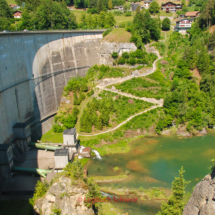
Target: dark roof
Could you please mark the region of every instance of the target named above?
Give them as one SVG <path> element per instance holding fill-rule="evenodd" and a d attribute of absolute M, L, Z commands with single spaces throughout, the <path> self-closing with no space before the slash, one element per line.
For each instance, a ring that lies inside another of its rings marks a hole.
<path fill-rule="evenodd" d="M 12 145 L 10 144 L 0 144 L 0 151 L 7 151 L 7 149 Z"/>
<path fill-rule="evenodd" d="M 137 11 L 135 10 L 139 7 L 137 6 L 141 6 L 138 4 L 130 4 L 132 8 L 133 11 Z"/>
<path fill-rule="evenodd" d="M 179 5 L 175 3 L 168 1 L 170 2 L 163 3 L 162 6 L 167 4 L 170 3 L 175 5 Z"/>
<path fill-rule="evenodd" d="M 69 151 L 68 153 L 68 149 L 56 149 L 54 155 L 55 156 L 64 156 L 68 155 Z"/>
<path fill-rule="evenodd" d="M 12 127 L 15 128 L 24 128 L 29 125 L 26 123 L 17 123 Z"/>
<path fill-rule="evenodd" d="M 72 129 L 68 129 L 64 130 L 63 134 L 67 134 L 65 135 L 69 134 L 67 135 L 71 134 L 75 134 L 76 133 L 76 129 L 74 128 L 70 128 Z"/>

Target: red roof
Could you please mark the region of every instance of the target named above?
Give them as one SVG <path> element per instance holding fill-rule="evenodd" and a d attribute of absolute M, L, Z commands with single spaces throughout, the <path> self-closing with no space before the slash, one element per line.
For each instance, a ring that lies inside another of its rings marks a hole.
<path fill-rule="evenodd" d="M 90 153 L 91 149 L 90 147 L 87 147 L 83 149 L 82 152 L 86 152 Z"/>
<path fill-rule="evenodd" d="M 198 11 L 194 11 L 196 12 L 186 12 L 185 16 L 189 17 L 190 16 L 198 16 L 196 15 L 200 12 Z"/>

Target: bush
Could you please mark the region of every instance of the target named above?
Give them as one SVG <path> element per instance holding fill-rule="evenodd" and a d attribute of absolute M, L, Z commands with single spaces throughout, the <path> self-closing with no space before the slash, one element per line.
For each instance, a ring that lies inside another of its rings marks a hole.
<path fill-rule="evenodd" d="M 127 52 L 123 52 L 122 54 L 122 58 L 127 59 L 129 59 L 129 53 Z"/>
<path fill-rule="evenodd" d="M 125 16 L 131 16 L 131 11 L 127 11 L 129 12 L 126 12 Z"/>
<path fill-rule="evenodd" d="M 166 31 L 170 30 L 170 19 L 169 18 L 165 18 L 162 22 L 162 30 Z"/>
<path fill-rule="evenodd" d="M 97 8 L 92 8 L 90 9 L 89 10 L 88 8 L 87 13 L 93 14 L 98 13 L 98 12 Z"/>
<path fill-rule="evenodd" d="M 62 133 L 63 132 L 65 128 L 61 126 L 58 124 L 54 124 L 52 127 L 53 131 L 56 133 Z"/>
<path fill-rule="evenodd" d="M 103 37 L 104 37 L 110 33 L 113 29 L 111 28 L 109 29 L 108 29 L 104 32 L 103 33 Z"/>
<path fill-rule="evenodd" d="M 117 62 L 117 63 L 121 65 L 125 64 L 125 59 L 122 57 L 120 57 Z"/>
<path fill-rule="evenodd" d="M 135 65 L 136 63 L 136 59 L 132 57 L 132 58 L 129 59 L 128 62 L 130 65 Z"/>
<path fill-rule="evenodd" d="M 118 53 L 117 52 L 113 52 L 112 54 L 112 58 L 117 59 L 118 57 Z"/>

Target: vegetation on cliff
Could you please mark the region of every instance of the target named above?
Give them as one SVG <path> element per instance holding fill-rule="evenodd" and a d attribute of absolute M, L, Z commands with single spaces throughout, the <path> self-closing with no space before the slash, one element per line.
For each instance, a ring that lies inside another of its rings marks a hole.
<path fill-rule="evenodd" d="M 185 189 L 186 185 L 190 182 L 185 181 L 184 176 L 184 171 L 182 166 L 180 171 L 179 169 L 179 177 L 175 177 L 175 179 L 172 183 L 172 194 L 169 198 L 167 202 L 163 202 L 161 208 L 161 212 L 158 213 L 158 215 L 181 215 L 183 211 L 184 207 L 186 203 L 184 200 L 185 196 Z"/>

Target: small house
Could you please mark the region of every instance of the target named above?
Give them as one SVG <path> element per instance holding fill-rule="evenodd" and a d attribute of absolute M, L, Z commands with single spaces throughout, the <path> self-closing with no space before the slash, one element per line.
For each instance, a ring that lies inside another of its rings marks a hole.
<path fill-rule="evenodd" d="M 194 11 L 196 12 L 186 12 L 185 17 L 185 18 L 189 18 L 189 19 L 194 21 L 195 19 L 195 18 L 199 17 L 200 13 L 199 11 Z"/>
<path fill-rule="evenodd" d="M 155 0 L 146 0 L 148 1 L 144 1 L 144 7 L 145 9 L 149 9 L 150 5 L 151 2 Z"/>
<path fill-rule="evenodd" d="M 68 164 L 69 158 L 69 153 L 68 149 L 63 149 L 64 148 L 60 149 L 56 149 L 54 154 L 55 164 L 55 169 L 57 170 L 61 170 Z"/>
<path fill-rule="evenodd" d="M 79 155 L 86 158 L 90 158 L 91 156 L 91 148 L 89 147 L 85 147 L 87 148 L 83 148 L 80 152 L 79 150 Z"/>
<path fill-rule="evenodd" d="M 163 4 L 162 3 L 161 9 L 167 12 L 176 12 L 178 10 L 182 9 L 182 5 L 181 4 L 177 4 L 172 2 L 167 2 Z"/>
<path fill-rule="evenodd" d="M 22 11 L 16 11 L 16 13 L 15 11 L 13 15 L 14 17 L 15 18 L 21 18 L 22 16 L 21 17 Z"/>
<path fill-rule="evenodd" d="M 119 6 L 119 8 L 118 9 L 122 11 L 124 10 L 123 7 L 124 6 Z"/>
<path fill-rule="evenodd" d="M 130 10 L 135 12 L 138 7 L 140 7 L 140 4 L 136 4 L 132 3 L 130 4 L 131 8 L 132 9 Z"/>
<path fill-rule="evenodd" d="M 70 128 L 72 129 L 68 129 L 64 130 L 63 135 L 63 145 L 66 146 L 76 146 L 76 129 L 74 128 Z"/>
<path fill-rule="evenodd" d="M 191 29 L 192 22 L 193 21 L 188 19 L 184 18 L 186 19 L 179 20 L 176 22 L 175 31 L 176 31 L 182 34 L 186 34 L 186 31 Z"/>

